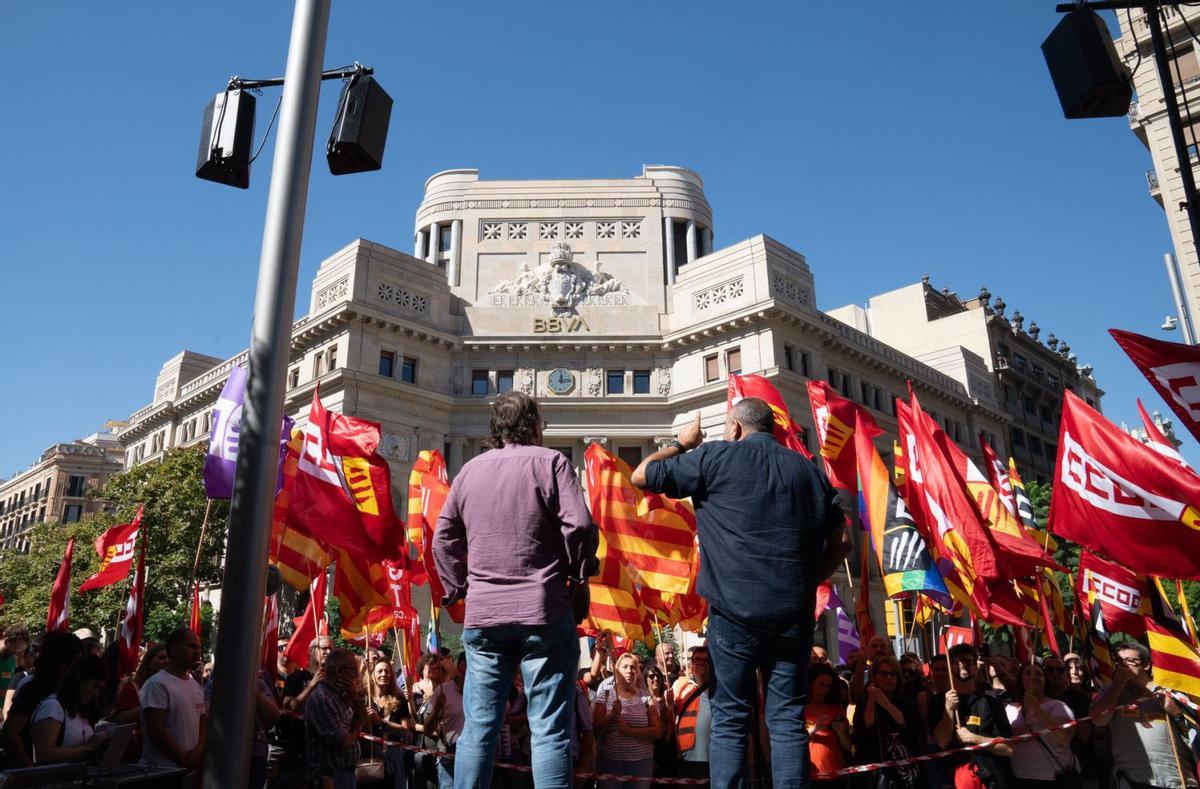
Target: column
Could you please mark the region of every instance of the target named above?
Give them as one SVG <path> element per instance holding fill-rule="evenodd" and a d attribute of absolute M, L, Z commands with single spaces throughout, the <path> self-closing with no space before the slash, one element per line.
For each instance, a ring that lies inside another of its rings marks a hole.
<path fill-rule="evenodd" d="M 466 438 L 457 436 L 451 436 L 449 444 L 449 457 L 446 459 L 450 476 L 453 477 L 463 467 Z"/>
<path fill-rule="evenodd" d="M 453 219 L 451 225 L 451 236 L 449 256 L 449 262 L 447 267 L 448 283 L 451 287 L 459 286 L 461 251 L 462 219 Z"/>
<path fill-rule="evenodd" d="M 713 250 L 713 233 L 711 228 L 705 227 L 702 235 L 701 254 L 702 256 L 711 254 Z"/>
<path fill-rule="evenodd" d="M 666 281 L 667 285 L 671 285 L 675 284 L 676 276 L 676 266 L 674 238 L 674 220 L 670 217 L 664 217 L 664 232 L 666 263 Z"/>
<path fill-rule="evenodd" d="M 414 248 L 413 257 L 420 259 L 424 259 L 426 254 L 424 240 L 425 242 L 425 230 L 417 230 L 415 234 L 414 243 Z"/>
<path fill-rule="evenodd" d="M 688 220 L 686 234 L 686 241 L 687 263 L 692 263 L 697 257 L 697 228 L 694 220 Z"/>
<path fill-rule="evenodd" d="M 436 264 L 439 244 L 439 224 L 435 222 L 430 225 L 428 233 L 428 240 L 426 256 L 426 262 L 432 264 Z"/>

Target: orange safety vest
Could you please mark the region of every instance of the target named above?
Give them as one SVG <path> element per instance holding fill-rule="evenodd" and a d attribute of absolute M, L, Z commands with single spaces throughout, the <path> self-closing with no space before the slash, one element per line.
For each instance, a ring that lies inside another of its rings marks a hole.
<path fill-rule="evenodd" d="M 700 703 L 700 695 L 707 690 L 707 686 L 699 686 L 690 680 L 680 689 L 684 691 L 677 696 L 675 705 L 676 723 L 676 739 L 679 752 L 685 753 L 695 748 L 696 734 L 696 725 Z"/>

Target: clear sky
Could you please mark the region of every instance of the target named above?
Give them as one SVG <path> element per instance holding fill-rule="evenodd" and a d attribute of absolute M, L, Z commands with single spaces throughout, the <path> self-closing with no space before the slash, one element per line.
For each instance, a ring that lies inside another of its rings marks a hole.
<path fill-rule="evenodd" d="M 919 280 L 922 274 L 968 298 L 983 284 L 1095 366 L 1109 418 L 1136 422 L 1134 396 L 1167 411 L 1104 331 L 1113 325 L 1177 341 L 1157 328 L 1173 307 L 1161 260 L 1171 243 L 1162 211 L 1146 192 L 1150 156 L 1122 118 L 1067 122 L 1062 116 L 1039 47 L 1057 20 L 1053 0 L 1002 3 L 778 2 L 465 3 L 335 2 L 325 61 L 330 68 L 358 61 L 371 66 L 395 102 L 383 171 L 332 178 L 321 155 L 337 98 L 338 82 L 324 84 L 300 278 L 301 310 L 319 260 L 359 236 L 411 252 L 414 213 L 427 176 L 444 168 L 478 167 L 482 178 L 608 178 L 638 175 L 643 163 L 685 165 L 704 176 L 719 247 L 764 232 L 805 254 L 815 274 L 819 307 L 831 308 Z M 0 95 L 6 121 L 0 128 L 1 327 L 6 340 L 1 403 L 0 478 L 26 467 L 46 445 L 90 434 L 107 418 L 123 418 L 150 401 L 160 364 L 183 348 L 226 358 L 246 346 L 275 134 L 242 192 L 193 177 L 203 107 L 231 76 L 282 76 L 293 8 L 287 2 L 130 2 L 17 3 L 6 7 Z M 258 138 L 280 92 L 271 88 L 259 99 Z"/>

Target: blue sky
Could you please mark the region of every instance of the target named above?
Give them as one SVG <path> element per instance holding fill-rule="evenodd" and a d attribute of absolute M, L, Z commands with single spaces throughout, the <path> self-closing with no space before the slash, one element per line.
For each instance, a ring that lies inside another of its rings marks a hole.
<path fill-rule="evenodd" d="M 320 259 L 359 236 L 410 251 L 413 215 L 428 175 L 450 167 L 478 167 L 483 178 L 628 177 L 647 163 L 681 164 L 701 172 L 714 213 L 718 247 L 763 232 L 804 253 L 816 277 L 819 306 L 828 309 L 929 276 L 968 297 L 984 284 L 1095 366 L 1110 419 L 1135 421 L 1134 396 L 1166 410 L 1104 331 L 1113 325 L 1174 340 L 1157 329 L 1172 305 L 1160 258 L 1171 246 L 1163 212 L 1145 191 L 1148 154 L 1123 119 L 1064 121 L 1038 46 L 1058 20 L 1051 1 L 990 4 L 664 2 L 649 3 L 334 3 L 325 63 L 332 68 L 358 60 L 372 67 L 395 103 L 383 171 L 334 179 L 319 154 L 337 99 L 337 82 L 324 85 L 300 279 L 301 305 Z M 291 21 L 289 2 L 15 4 L 8 8 L 0 96 L 8 121 L 0 127 L 0 218 L 5 263 L 0 325 L 8 342 L 0 408 L 7 422 L 0 448 L 0 478 L 27 466 L 46 445 L 89 434 L 107 418 L 123 418 L 149 401 L 160 364 L 183 347 L 224 357 L 244 348 L 248 335 L 274 134 L 243 192 L 193 178 L 202 108 L 230 76 L 282 76 Z M 279 93 L 269 89 L 259 101 L 259 137 Z"/>

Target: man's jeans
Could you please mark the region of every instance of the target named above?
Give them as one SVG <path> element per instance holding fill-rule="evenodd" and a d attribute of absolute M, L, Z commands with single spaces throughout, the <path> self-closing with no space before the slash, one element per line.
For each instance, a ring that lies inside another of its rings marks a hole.
<path fill-rule="evenodd" d="M 807 699 L 807 677 L 811 646 L 811 633 L 788 639 L 734 622 L 710 607 L 707 640 L 713 677 L 711 689 L 712 737 L 710 745 L 710 774 L 712 789 L 724 789 L 745 786 L 746 748 L 750 727 L 758 723 L 752 718 L 758 690 L 756 671 L 761 667 L 766 691 L 765 715 L 770 737 L 773 788 L 784 789 L 807 786 L 808 737 L 803 710 Z"/>
<path fill-rule="evenodd" d="M 465 726 L 457 742 L 454 781 L 455 789 L 486 789 L 490 783 L 496 746 L 514 674 L 519 665 L 522 672 L 528 704 L 528 721 L 531 732 L 533 782 L 540 789 L 570 789 L 573 783 L 570 743 L 575 707 L 574 686 L 579 657 L 579 644 L 573 616 L 565 612 L 558 621 L 549 625 L 507 625 L 465 629 L 462 637 L 467 659 L 467 670 L 463 694 Z"/>

